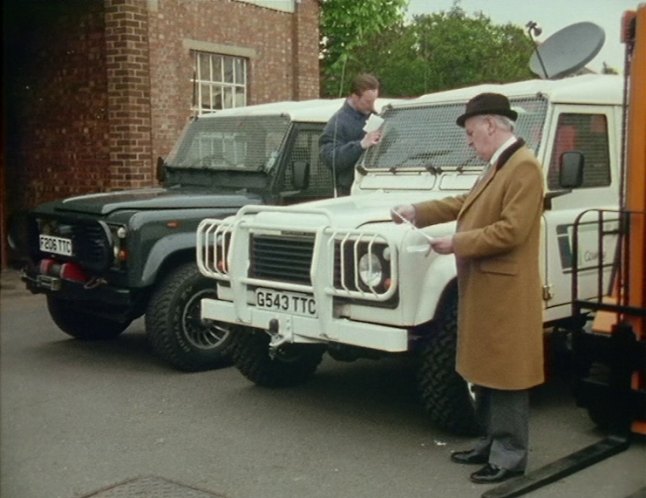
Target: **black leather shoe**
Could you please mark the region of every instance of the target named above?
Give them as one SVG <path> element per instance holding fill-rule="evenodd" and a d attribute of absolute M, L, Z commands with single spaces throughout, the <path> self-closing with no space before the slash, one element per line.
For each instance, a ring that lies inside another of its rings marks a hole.
<path fill-rule="evenodd" d="M 450 457 L 452 462 L 463 464 L 485 464 L 488 460 L 488 456 L 478 453 L 474 450 L 468 450 L 466 451 L 461 451 L 453 452 Z"/>
<path fill-rule="evenodd" d="M 470 479 L 472 482 L 482 484 L 488 484 L 501 482 L 514 477 L 524 474 L 524 471 L 520 470 L 512 470 L 499 468 L 491 464 L 488 464 L 477 471 L 471 474 Z"/>

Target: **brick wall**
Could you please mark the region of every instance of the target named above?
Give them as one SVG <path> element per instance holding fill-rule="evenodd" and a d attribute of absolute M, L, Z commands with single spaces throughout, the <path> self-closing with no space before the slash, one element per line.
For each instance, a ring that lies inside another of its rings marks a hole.
<path fill-rule="evenodd" d="M 318 0 L 304 1 L 297 3 L 297 15 L 294 19 L 296 23 L 294 27 L 292 67 L 296 70 L 294 77 L 294 99 L 303 100 L 319 97 L 319 60 L 318 56 L 319 50 L 319 17 L 320 9 Z M 316 58 L 311 56 L 317 54 Z"/>
<path fill-rule="evenodd" d="M 86 193 L 155 185 L 154 168 L 156 156 L 167 156 L 189 116 L 192 102 L 193 59 L 187 40 L 238 49 L 251 54 L 248 70 L 248 104 L 316 98 L 319 93 L 318 42 L 319 0 L 301 0 L 295 3 L 296 13 L 282 12 L 235 0 L 5 0 L 3 7 L 5 33 L 4 54 L 4 137 L 5 155 L 4 210 L 0 222 L 4 227 L 10 214 L 30 209 L 43 202 Z"/>
<path fill-rule="evenodd" d="M 232 0 L 148 0 L 150 10 L 149 37 L 151 68 L 151 103 L 154 157 L 166 155 L 190 115 L 193 92 L 191 81 L 193 74 L 193 58 L 184 41 L 191 40 L 254 51 L 255 55 L 249 62 L 249 85 L 248 104 L 253 104 L 286 100 L 301 100 L 319 97 L 318 39 L 319 0 L 302 0 L 296 4 L 296 14 L 291 14 Z"/>
<path fill-rule="evenodd" d="M 97 190 L 105 190 L 110 184 L 108 167 L 109 149 L 107 138 L 107 82 L 105 70 L 104 12 L 102 2 L 71 0 L 47 3 L 23 0 L 17 4 L 9 1 L 7 8 L 8 23 L 11 27 L 5 39 L 5 91 L 6 191 L 9 211 L 29 208 L 40 202 Z"/>
<path fill-rule="evenodd" d="M 106 10 L 105 14 L 106 26 L 105 32 L 108 109 L 110 164 L 109 170 L 110 186 L 112 190 L 149 186 L 153 184 L 154 174 L 152 160 L 150 78 L 150 60 L 148 46 L 148 15 L 146 2 L 139 0 L 105 0 Z"/>

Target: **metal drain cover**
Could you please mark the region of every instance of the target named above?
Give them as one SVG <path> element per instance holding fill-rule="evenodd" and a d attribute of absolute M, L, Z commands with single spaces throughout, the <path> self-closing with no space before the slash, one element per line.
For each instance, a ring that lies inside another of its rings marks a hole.
<path fill-rule="evenodd" d="M 83 498 L 188 498 L 225 498 L 224 495 L 211 493 L 187 486 L 183 485 L 158 477 L 153 476 L 137 478 L 117 484 L 111 486 L 84 496 Z"/>

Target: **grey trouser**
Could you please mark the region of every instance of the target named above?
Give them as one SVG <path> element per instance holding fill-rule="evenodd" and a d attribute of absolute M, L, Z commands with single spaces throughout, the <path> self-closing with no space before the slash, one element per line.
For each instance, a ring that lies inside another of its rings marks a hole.
<path fill-rule="evenodd" d="M 489 463 L 500 468 L 524 471 L 527 464 L 529 431 L 529 394 L 527 390 L 500 390 L 475 386 L 476 402 L 476 415 L 479 422 L 485 431 L 485 435 L 477 443 L 474 450 L 480 454 L 488 455 Z"/>

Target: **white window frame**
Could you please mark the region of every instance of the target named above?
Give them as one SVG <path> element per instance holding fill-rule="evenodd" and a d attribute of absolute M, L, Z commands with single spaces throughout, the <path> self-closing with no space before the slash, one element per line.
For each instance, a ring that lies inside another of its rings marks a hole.
<path fill-rule="evenodd" d="M 240 107 L 247 105 L 248 82 L 248 58 L 238 56 L 197 50 L 192 50 L 194 61 L 194 74 L 192 82 L 195 94 L 192 111 L 200 114 L 208 114 L 221 109 Z"/>
<path fill-rule="evenodd" d="M 238 0 L 238 1 L 252 4 L 269 9 L 281 11 L 290 13 L 294 13 L 296 9 L 296 3 L 300 3 L 301 0 Z"/>

